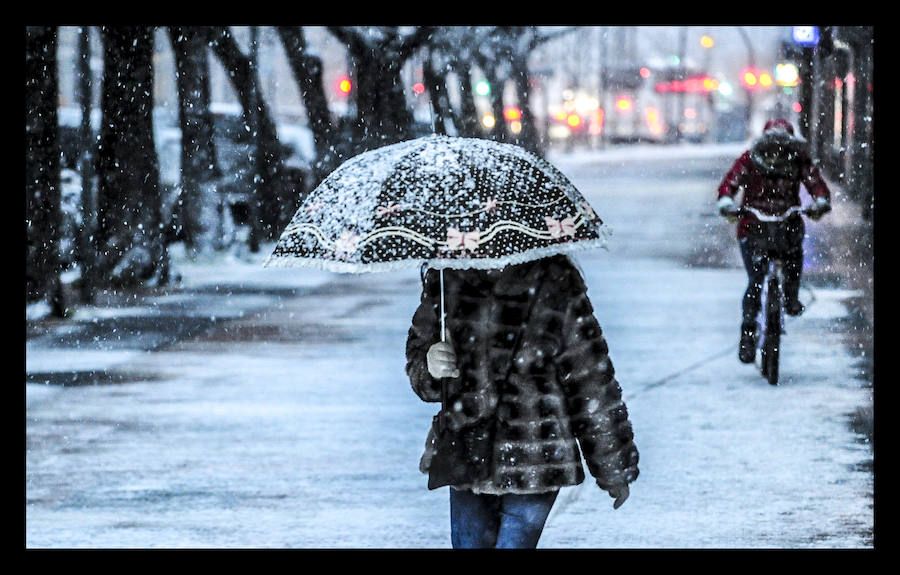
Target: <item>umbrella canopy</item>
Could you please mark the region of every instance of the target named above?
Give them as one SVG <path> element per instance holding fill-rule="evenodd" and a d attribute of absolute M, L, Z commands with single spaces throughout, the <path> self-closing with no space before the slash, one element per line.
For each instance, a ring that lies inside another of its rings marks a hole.
<path fill-rule="evenodd" d="M 432 135 L 367 151 L 345 162 L 310 193 L 283 232 L 265 266 L 309 266 L 339 272 L 359 273 L 420 266 L 424 261 L 431 268 L 499 268 L 552 255 L 605 246 L 608 230 L 585 199 L 564 175 L 546 161 L 517 146 L 480 139 Z"/>

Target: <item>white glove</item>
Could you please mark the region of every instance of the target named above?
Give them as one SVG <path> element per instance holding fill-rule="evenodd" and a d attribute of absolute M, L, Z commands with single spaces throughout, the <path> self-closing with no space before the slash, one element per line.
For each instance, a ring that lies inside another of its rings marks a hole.
<path fill-rule="evenodd" d="M 824 197 L 816 197 L 814 205 L 814 210 L 810 211 L 809 215 L 813 220 L 817 220 L 827 213 L 831 211 L 831 206 L 829 200 Z"/>
<path fill-rule="evenodd" d="M 717 206 L 719 213 L 727 218 L 732 223 L 736 218 L 734 203 L 733 199 L 729 196 L 723 196 L 717 201 Z"/>
<path fill-rule="evenodd" d="M 448 342 L 439 342 L 432 345 L 429 349 L 426 356 L 428 370 L 431 376 L 437 379 L 448 377 L 459 377 L 460 373 L 457 367 L 457 358 L 453 346 Z"/>

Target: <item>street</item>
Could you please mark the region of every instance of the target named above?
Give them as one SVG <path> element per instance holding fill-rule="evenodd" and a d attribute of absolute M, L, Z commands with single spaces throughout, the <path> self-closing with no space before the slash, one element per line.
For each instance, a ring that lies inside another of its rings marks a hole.
<path fill-rule="evenodd" d="M 358 276 L 301 269 L 262 269 L 263 252 L 248 258 L 182 264 L 184 286 L 124 305 L 83 309 L 69 320 L 30 327 L 26 345 L 26 548 L 449 548 L 448 488 L 429 491 L 417 466 L 436 405 L 420 402 L 405 376 L 405 340 L 421 289 L 418 269 Z M 577 256 L 627 404 L 640 456 L 640 475 L 621 509 L 591 481 L 562 491 L 541 538 L 540 548 L 872 548 L 874 544 L 872 445 L 850 427 L 850 415 L 873 402 L 857 352 L 847 347 L 848 301 L 860 294 L 834 274 L 820 247 L 829 243 L 829 222 L 808 222 L 807 278 L 800 292 L 807 313 L 787 320 L 782 359 L 783 382 L 775 388 L 737 358 L 741 298 L 746 282 L 732 227 L 715 213 L 715 189 L 741 145 L 554 153 L 549 158 L 575 183 L 613 232 L 608 249 Z M 839 222 L 852 208 L 837 204 L 831 218 Z"/>

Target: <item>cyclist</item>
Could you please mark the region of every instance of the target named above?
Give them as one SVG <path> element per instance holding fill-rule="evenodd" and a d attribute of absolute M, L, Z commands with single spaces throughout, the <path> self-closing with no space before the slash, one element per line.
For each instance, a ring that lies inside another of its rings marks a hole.
<path fill-rule="evenodd" d="M 734 200 L 739 190 L 744 190 L 740 205 L 753 207 L 766 214 L 779 215 L 791 207 L 800 205 L 800 183 L 814 200 L 808 215 L 816 220 L 831 210 L 829 189 L 808 152 L 805 141 L 794 135 L 794 129 L 789 121 L 779 118 L 767 122 L 761 136 L 735 161 L 718 188 L 718 207 L 720 214 L 734 222 L 739 213 Z M 758 326 L 756 319 L 760 310 L 762 288 L 769 265 L 769 255 L 765 247 L 764 229 L 752 215 L 741 215 L 737 225 L 737 235 L 741 253 L 748 276 L 748 286 L 743 297 L 739 356 L 740 362 L 754 363 Z M 786 220 L 788 242 L 780 255 L 784 262 L 785 313 L 797 317 L 805 310 L 798 297 L 803 261 L 802 243 L 804 235 L 804 222 L 798 212 Z"/>

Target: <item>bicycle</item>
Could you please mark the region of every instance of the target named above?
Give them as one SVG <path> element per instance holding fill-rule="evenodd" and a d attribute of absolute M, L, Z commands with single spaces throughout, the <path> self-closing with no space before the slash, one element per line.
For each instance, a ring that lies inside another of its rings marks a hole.
<path fill-rule="evenodd" d="M 779 359 L 781 344 L 781 337 L 784 333 L 784 307 L 783 286 L 784 278 L 782 254 L 787 243 L 787 227 L 783 225 L 786 220 L 795 214 L 810 216 L 814 209 L 793 206 L 780 215 L 765 214 L 750 206 L 740 206 L 731 212 L 736 217 L 753 215 L 763 228 L 763 246 L 770 256 L 769 267 L 766 277 L 766 293 L 764 310 L 763 335 L 761 349 L 761 372 L 770 385 L 777 385 L 779 378 Z"/>

